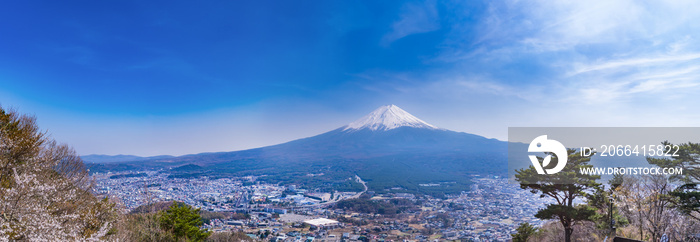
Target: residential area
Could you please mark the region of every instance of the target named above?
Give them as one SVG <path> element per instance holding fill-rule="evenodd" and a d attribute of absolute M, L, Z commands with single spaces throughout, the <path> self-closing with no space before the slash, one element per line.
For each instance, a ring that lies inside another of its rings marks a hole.
<path fill-rule="evenodd" d="M 166 201 L 179 201 L 217 215 L 206 220 L 204 227 L 214 232 L 239 231 L 254 239 L 270 241 L 431 241 L 438 240 L 507 241 L 520 223 L 525 222 L 538 225 L 543 223 L 533 216 L 543 205 L 537 196 L 510 183 L 506 179 L 495 177 L 475 178 L 470 190 L 442 199 L 407 193 L 395 193 L 377 194 L 371 191 L 365 193 L 347 192 L 322 192 L 300 188 L 296 185 L 281 186 L 259 182 L 255 177 L 224 178 L 212 179 L 206 177 L 185 179 L 181 178 L 169 178 L 167 173 L 151 171 L 134 173 L 98 173 L 94 175 L 96 182 L 96 191 L 106 196 L 122 198 L 123 209 L 130 210 L 145 204 Z M 376 213 L 363 212 L 362 207 L 352 207 L 355 203 L 378 204 L 402 204 Z"/>

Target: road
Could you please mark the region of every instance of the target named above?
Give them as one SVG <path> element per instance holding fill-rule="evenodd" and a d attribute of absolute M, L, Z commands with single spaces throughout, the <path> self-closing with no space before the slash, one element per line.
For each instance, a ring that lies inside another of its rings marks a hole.
<path fill-rule="evenodd" d="M 359 196 L 360 196 L 368 190 L 368 188 L 365 181 L 363 181 L 358 175 L 354 176 L 356 177 L 357 182 L 361 183 L 364 187 L 364 190 L 361 192 L 351 197 L 354 198 L 359 198 Z"/>
<path fill-rule="evenodd" d="M 356 175 L 355 177 L 357 182 L 358 182 L 364 186 L 364 190 L 348 198 L 347 199 L 353 199 L 358 198 L 368 190 L 368 188 L 365 181 L 363 181 L 360 177 Z M 338 199 L 339 200 L 333 200 L 322 203 L 315 204 L 309 205 L 298 206 L 297 208 L 302 208 L 317 207 L 329 205 L 333 204 L 346 199 Z"/>

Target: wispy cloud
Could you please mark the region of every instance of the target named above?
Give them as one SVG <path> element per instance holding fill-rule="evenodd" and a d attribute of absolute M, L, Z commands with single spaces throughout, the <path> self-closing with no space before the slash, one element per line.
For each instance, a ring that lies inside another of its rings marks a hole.
<path fill-rule="evenodd" d="M 569 75 L 576 75 L 587 72 L 624 68 L 627 67 L 640 67 L 652 65 L 658 65 L 671 64 L 679 62 L 686 62 L 700 59 L 700 53 L 686 53 L 688 54 L 673 55 L 669 55 L 650 57 L 645 56 L 625 59 L 608 60 L 600 61 L 593 63 L 582 63 L 575 64 L 575 70 Z"/>
<path fill-rule="evenodd" d="M 693 44 L 700 36 L 700 1 L 651 1 L 643 2 L 622 0 L 618 1 L 555 2 L 549 1 L 487 1 L 485 9 L 476 12 L 464 3 L 450 3 L 441 14 L 450 16 L 449 20 L 442 19 L 442 27 L 449 33 L 441 46 L 442 51 L 427 63 L 442 66 L 426 73 L 416 71 L 396 74 L 399 78 L 377 78 L 381 80 L 391 80 L 394 92 L 408 100 L 420 100 L 427 103 L 449 103 L 458 109 L 487 110 L 506 119 L 475 122 L 471 112 L 465 111 L 462 118 L 454 122 L 454 126 L 465 125 L 461 130 L 470 130 L 469 124 L 485 129 L 493 125 L 634 126 L 696 125 L 700 107 L 694 104 L 700 101 L 700 46 Z M 669 120 L 669 114 L 673 114 L 673 120 Z"/>
<path fill-rule="evenodd" d="M 381 42 L 383 45 L 387 45 L 397 40 L 413 34 L 423 33 L 438 30 L 440 27 L 438 10 L 437 10 L 435 1 L 430 0 L 420 3 L 414 3 L 412 2 L 404 4 L 399 15 L 399 19 L 392 24 L 391 31 L 383 36 Z"/>
<path fill-rule="evenodd" d="M 700 28 L 700 1 L 679 1 L 671 2 L 657 1 L 641 2 L 624 0 L 618 1 L 554 2 L 548 1 L 517 1 L 489 2 L 484 15 L 475 23 L 457 20 L 452 27 L 452 39 L 445 42 L 453 44 L 436 60 L 462 64 L 455 65 L 465 70 L 460 76 L 483 75 L 478 68 L 463 68 L 463 66 L 498 65 L 502 68 L 522 68 L 513 72 L 522 72 L 522 76 L 516 81 L 494 77 L 493 83 L 504 83 L 516 92 L 532 91 L 532 87 L 536 82 L 547 96 L 570 103 L 581 102 L 595 103 L 636 100 L 649 94 L 658 95 L 678 96 L 682 91 L 699 87 L 700 79 L 700 49 L 692 44 Z M 522 65 L 523 60 L 531 60 L 528 65 Z M 644 105 L 644 103 L 628 103 L 628 105 Z M 476 30 L 478 34 L 474 35 L 468 32 Z M 494 69 L 482 68 L 486 72 Z M 697 99 L 694 95 L 687 98 Z M 536 70 L 543 74 L 534 74 Z"/>

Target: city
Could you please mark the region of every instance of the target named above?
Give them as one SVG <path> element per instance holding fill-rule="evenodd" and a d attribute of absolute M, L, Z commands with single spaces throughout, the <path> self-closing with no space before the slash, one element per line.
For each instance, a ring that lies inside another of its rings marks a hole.
<path fill-rule="evenodd" d="M 276 241 L 295 241 L 313 239 L 323 241 L 358 240 L 363 237 L 374 240 L 408 240 L 412 241 L 443 240 L 507 241 L 520 223 L 525 222 L 541 226 L 542 221 L 533 216 L 543 205 L 539 197 L 502 178 L 494 177 L 485 178 L 476 177 L 469 191 L 443 199 L 438 199 L 427 196 L 402 193 L 375 194 L 371 191 L 365 196 L 372 200 L 406 200 L 415 205 L 415 209 L 393 214 L 360 213 L 333 206 L 335 202 L 359 198 L 362 192 L 344 192 L 322 193 L 299 188 L 295 185 L 283 186 L 260 183 L 254 176 L 212 179 L 206 177 L 186 179 L 178 178 L 168 178 L 168 173 L 160 171 L 146 171 L 142 172 L 102 173 L 93 174 L 96 193 L 120 199 L 125 210 L 129 211 L 147 203 L 156 203 L 166 201 L 181 201 L 194 207 L 225 215 L 220 218 L 211 219 L 203 226 L 215 232 L 230 231 L 242 231 L 255 238 Z M 334 226 L 315 226 L 305 222 L 321 218 L 337 222 Z M 224 216 L 227 214 L 243 214 L 246 216 Z"/>

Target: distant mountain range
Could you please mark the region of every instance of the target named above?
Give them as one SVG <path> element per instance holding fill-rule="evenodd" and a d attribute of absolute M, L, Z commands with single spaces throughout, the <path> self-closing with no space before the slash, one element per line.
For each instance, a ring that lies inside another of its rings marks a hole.
<path fill-rule="evenodd" d="M 165 159 L 174 158 L 174 156 L 164 155 L 159 156 L 145 157 L 130 155 L 88 155 L 80 157 L 87 163 L 113 163 L 118 162 L 139 161 Z"/>
<path fill-rule="evenodd" d="M 94 170 L 152 169 L 157 168 L 171 169 L 174 177 L 203 176 L 256 175 L 269 182 L 297 184 L 336 190 L 347 190 L 360 189 L 350 178 L 357 174 L 366 181 L 371 190 L 379 192 L 421 192 L 435 194 L 453 193 L 466 190 L 473 175 L 505 175 L 507 167 L 507 142 L 466 133 L 441 129 L 423 121 L 394 105 L 387 105 L 379 108 L 367 115 L 345 126 L 319 135 L 272 146 L 240 151 L 197 154 L 174 157 L 167 156 L 147 157 L 123 156 L 83 156 L 85 160 L 97 163 Z"/>

